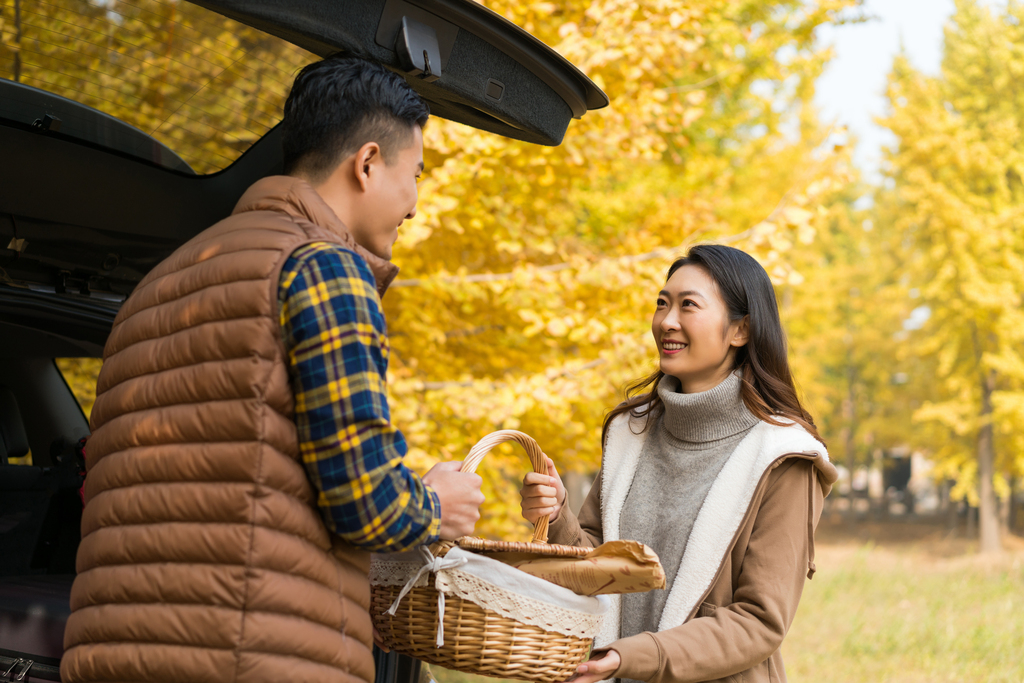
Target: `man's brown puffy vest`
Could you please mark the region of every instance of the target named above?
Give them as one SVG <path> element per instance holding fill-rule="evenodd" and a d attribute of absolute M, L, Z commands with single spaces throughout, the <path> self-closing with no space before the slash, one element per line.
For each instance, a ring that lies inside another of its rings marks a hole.
<path fill-rule="evenodd" d="M 82 533 L 61 670 L 64 683 L 150 681 L 201 683 L 283 681 L 354 683 L 373 680 L 372 633 L 369 615 L 368 554 L 328 534 L 316 507 L 316 496 L 301 463 L 278 307 L 278 280 L 283 263 L 298 246 L 315 241 L 331 241 L 358 252 L 369 262 L 382 293 L 398 269 L 356 246 L 343 225 L 309 185 L 292 177 L 274 177 L 258 181 L 241 199 L 232 216 L 198 235 L 157 266 L 139 285 L 121 309 L 106 346 L 91 421 Z"/>

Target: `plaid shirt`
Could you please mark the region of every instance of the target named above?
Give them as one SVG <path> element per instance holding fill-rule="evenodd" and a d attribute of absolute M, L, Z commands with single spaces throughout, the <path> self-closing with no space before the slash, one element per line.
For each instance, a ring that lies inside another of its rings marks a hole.
<path fill-rule="evenodd" d="M 352 251 L 322 242 L 299 247 L 285 262 L 279 282 L 280 322 L 287 352 L 301 456 L 311 481 L 319 492 L 318 505 L 328 528 L 352 544 L 371 551 L 399 551 L 438 540 L 441 506 L 435 492 L 401 462 L 408 449 L 404 437 L 391 423 L 385 385 L 389 351 L 385 320 L 373 276 L 366 262 Z"/>

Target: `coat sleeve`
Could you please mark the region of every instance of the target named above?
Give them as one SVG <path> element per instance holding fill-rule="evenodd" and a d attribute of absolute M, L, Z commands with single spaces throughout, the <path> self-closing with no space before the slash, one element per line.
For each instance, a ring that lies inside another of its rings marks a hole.
<path fill-rule="evenodd" d="M 603 541 L 603 536 L 601 524 L 601 490 L 602 474 L 599 472 L 581 509 L 578 517 L 565 505 L 560 512 L 558 519 L 549 525 L 549 542 L 556 544 L 587 547 L 598 547 Z"/>
<path fill-rule="evenodd" d="M 613 676 L 659 683 L 683 683 L 720 679 L 749 669 L 765 661 L 779 648 L 796 612 L 813 550 L 813 530 L 821 513 L 823 497 L 812 462 L 792 458 L 770 474 L 765 493 L 760 503 L 745 551 L 731 604 L 717 606 L 712 614 L 695 618 L 678 627 L 657 633 L 646 632 L 614 642 L 607 649 L 615 649 L 623 661 Z"/>

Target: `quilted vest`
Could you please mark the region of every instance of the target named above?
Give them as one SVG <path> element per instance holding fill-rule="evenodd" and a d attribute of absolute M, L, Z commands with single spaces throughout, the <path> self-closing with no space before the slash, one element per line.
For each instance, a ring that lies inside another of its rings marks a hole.
<path fill-rule="evenodd" d="M 316 494 L 301 463 L 278 307 L 278 280 L 283 263 L 297 247 L 315 241 L 333 242 L 359 253 L 373 269 L 381 295 L 398 269 L 357 246 L 342 223 L 311 186 L 298 179 L 280 176 L 260 180 L 244 194 L 232 215 L 190 240 L 148 274 L 121 308 L 105 348 L 91 421 L 82 533 L 61 670 L 65 683 L 106 681 L 370 683 L 374 676 L 367 573 L 370 556 L 328 533 L 318 511 Z"/>

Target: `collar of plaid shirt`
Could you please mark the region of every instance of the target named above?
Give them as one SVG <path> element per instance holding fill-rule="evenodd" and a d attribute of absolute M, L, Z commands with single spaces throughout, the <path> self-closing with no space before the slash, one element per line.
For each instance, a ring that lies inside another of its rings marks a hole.
<path fill-rule="evenodd" d="M 400 269 L 394 264 L 371 253 L 355 242 L 347 228 L 311 185 L 301 179 L 289 176 L 271 176 L 254 183 L 241 197 L 231 215 L 254 211 L 276 211 L 295 218 L 304 219 L 336 235 L 339 243 L 362 257 L 369 266 L 375 278 L 378 294 L 382 297 Z"/>

